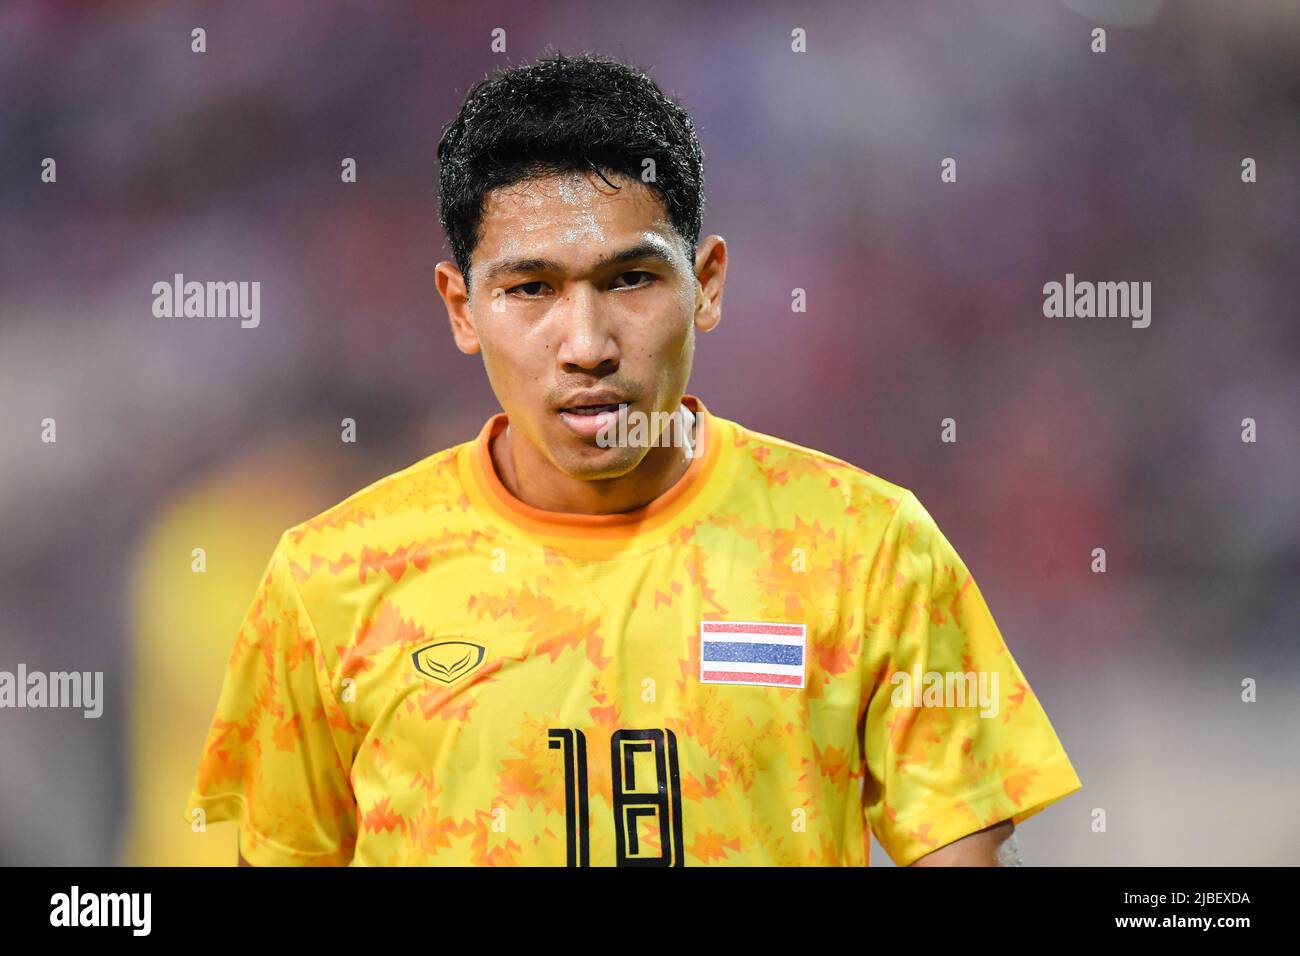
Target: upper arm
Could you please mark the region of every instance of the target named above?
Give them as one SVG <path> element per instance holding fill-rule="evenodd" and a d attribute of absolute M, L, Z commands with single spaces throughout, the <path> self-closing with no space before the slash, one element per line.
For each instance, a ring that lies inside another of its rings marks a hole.
<path fill-rule="evenodd" d="M 990 866 L 1019 865 L 1018 852 L 1015 847 L 1014 826 L 1009 819 L 987 828 L 968 835 L 921 857 L 910 866 Z"/>
<path fill-rule="evenodd" d="M 1018 824 L 1081 785 L 1044 710 L 1012 656 L 968 567 L 911 492 L 905 493 L 888 527 L 870 572 L 865 618 L 872 626 L 864 660 L 868 699 L 863 734 L 867 779 L 863 801 L 867 822 L 887 853 L 900 866 L 933 855 L 927 866 L 957 859 L 960 865 L 996 865 L 995 854 L 1008 832 L 984 825 L 989 820 Z"/>
<path fill-rule="evenodd" d="M 348 774 L 355 732 L 338 699 L 331 670 L 309 613 L 296 589 L 283 535 L 240 627 L 187 810 L 204 809 L 207 821 L 238 820 L 240 857 L 261 866 L 342 865 L 351 858 L 356 829 L 356 806 Z"/>

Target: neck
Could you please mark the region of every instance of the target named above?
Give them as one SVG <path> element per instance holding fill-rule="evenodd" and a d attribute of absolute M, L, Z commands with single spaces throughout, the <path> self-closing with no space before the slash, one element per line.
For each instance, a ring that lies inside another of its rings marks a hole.
<path fill-rule="evenodd" d="M 546 511 L 589 514 L 617 514 L 645 507 L 666 492 L 683 477 L 693 460 L 702 450 L 702 430 L 697 428 L 697 417 L 683 403 L 658 444 L 652 446 L 637 467 L 625 475 L 606 479 L 577 479 L 559 471 L 525 440 L 518 440 L 509 424 L 488 444 L 491 458 L 502 483 L 512 495 L 530 506 Z M 667 434 L 669 429 L 677 430 L 677 436 Z M 528 475 L 526 486 L 519 478 Z"/>

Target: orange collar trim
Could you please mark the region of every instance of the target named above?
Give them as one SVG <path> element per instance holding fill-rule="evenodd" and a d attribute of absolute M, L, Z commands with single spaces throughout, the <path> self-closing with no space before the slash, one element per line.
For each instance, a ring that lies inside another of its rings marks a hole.
<path fill-rule="evenodd" d="M 695 457 L 685 472 L 672 487 L 645 506 L 627 512 L 608 514 L 591 514 L 548 511 L 531 506 L 514 496 L 502 483 L 491 458 L 490 442 L 508 423 L 506 412 L 499 412 L 488 420 L 468 450 L 464 463 L 484 504 L 498 517 L 532 534 L 607 540 L 627 540 L 670 525 L 694 503 L 716 469 L 724 441 L 719 422 L 696 396 L 686 394 L 681 401 L 697 416 L 698 439 L 703 445 L 703 454 Z"/>

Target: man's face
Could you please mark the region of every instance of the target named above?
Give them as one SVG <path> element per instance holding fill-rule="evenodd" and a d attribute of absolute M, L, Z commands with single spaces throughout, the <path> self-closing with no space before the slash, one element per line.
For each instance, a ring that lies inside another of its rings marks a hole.
<path fill-rule="evenodd" d="M 639 465 L 649 447 L 600 447 L 596 430 L 610 418 L 568 408 L 626 402 L 626 413 L 676 412 L 688 382 L 693 356 L 698 284 L 693 267 L 656 193 L 633 179 L 609 176 L 613 189 L 594 173 L 574 173 L 531 179 L 488 193 L 470 273 L 470 313 L 489 381 L 516 435 L 528 439 L 556 468 L 575 478 L 591 479 L 620 477 Z"/>

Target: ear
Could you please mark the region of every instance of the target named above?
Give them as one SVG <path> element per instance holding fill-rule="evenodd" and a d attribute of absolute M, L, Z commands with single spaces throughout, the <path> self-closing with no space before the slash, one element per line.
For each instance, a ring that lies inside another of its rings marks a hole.
<path fill-rule="evenodd" d="M 700 244 L 696 252 L 695 273 L 697 279 L 695 325 L 699 332 L 709 332 L 721 321 L 721 306 L 727 262 L 727 252 L 725 240 L 717 235 L 710 235 Z"/>
<path fill-rule="evenodd" d="M 468 298 L 468 292 L 464 277 L 453 261 L 442 261 L 435 266 L 435 282 L 437 289 L 445 304 L 454 340 L 459 350 L 468 355 L 479 353 L 481 347 Z"/>

